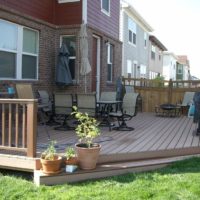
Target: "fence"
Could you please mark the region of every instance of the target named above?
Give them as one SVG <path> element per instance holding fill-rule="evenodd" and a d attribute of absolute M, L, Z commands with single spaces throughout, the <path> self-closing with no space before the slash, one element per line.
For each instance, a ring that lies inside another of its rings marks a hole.
<path fill-rule="evenodd" d="M 36 155 L 36 143 L 37 123 L 37 100 L 33 99 L 29 100 L 30 99 L 24 100 L 26 99 L 0 99 L 0 150 L 10 151 L 17 152 L 25 152 L 28 157 L 35 157 Z"/>
<path fill-rule="evenodd" d="M 200 91 L 200 81 L 195 80 L 195 81 L 190 80 L 188 81 L 171 81 L 173 80 L 167 81 L 161 81 L 145 79 L 144 79 L 123 78 L 123 84 L 126 85 L 130 85 L 134 87 L 135 91 L 139 93 L 141 95 L 142 99 L 142 107 L 144 112 L 154 112 L 155 106 L 159 105 L 164 103 L 179 104 L 182 102 L 184 94 L 187 91 L 191 91 L 193 92 Z"/>

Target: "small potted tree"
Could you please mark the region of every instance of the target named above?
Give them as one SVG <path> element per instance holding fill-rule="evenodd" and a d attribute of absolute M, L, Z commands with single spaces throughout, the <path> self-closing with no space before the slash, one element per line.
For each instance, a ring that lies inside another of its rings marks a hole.
<path fill-rule="evenodd" d="M 98 126 L 99 124 L 95 118 L 91 117 L 89 117 L 87 113 L 82 113 L 77 110 L 77 107 L 73 106 L 74 112 L 71 114 L 74 114 L 79 123 L 76 129 L 75 130 L 80 142 L 80 143 L 75 144 L 79 166 L 82 169 L 87 169 L 87 170 L 91 169 L 95 169 L 101 147 L 101 145 L 93 142 L 93 141 L 96 137 L 100 135 L 100 132 Z"/>
<path fill-rule="evenodd" d="M 68 147 L 66 150 L 65 154 L 66 160 L 65 161 L 66 165 L 78 165 L 78 162 L 75 150 L 73 147 Z"/>
<path fill-rule="evenodd" d="M 61 167 L 62 157 L 60 156 L 56 153 L 55 144 L 56 143 L 55 141 L 51 141 L 48 146 L 46 150 L 41 154 L 41 156 L 40 160 L 42 165 L 42 169 L 43 173 L 48 174 L 56 174 L 60 172 L 61 172 Z"/>

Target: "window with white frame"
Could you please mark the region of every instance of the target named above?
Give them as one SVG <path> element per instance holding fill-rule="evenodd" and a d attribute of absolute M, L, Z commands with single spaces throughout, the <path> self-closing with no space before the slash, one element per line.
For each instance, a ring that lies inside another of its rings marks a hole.
<path fill-rule="evenodd" d="M 142 78 L 146 78 L 146 66 L 144 65 L 140 65 L 140 77 Z"/>
<path fill-rule="evenodd" d="M 127 74 L 130 79 L 132 75 L 132 61 L 131 60 L 127 60 Z"/>
<path fill-rule="evenodd" d="M 128 27 L 129 35 L 128 39 L 129 37 L 129 42 L 135 45 L 136 45 L 136 23 L 130 18 L 128 18 Z"/>
<path fill-rule="evenodd" d="M 155 56 L 156 48 L 153 44 L 151 47 L 151 59 L 154 60 L 155 60 Z"/>
<path fill-rule="evenodd" d="M 184 73 L 183 72 L 183 69 L 181 65 L 178 65 L 177 69 L 177 73 L 180 74 Z"/>
<path fill-rule="evenodd" d="M 19 80 L 26 79 L 38 79 L 38 55 L 39 39 L 39 35 L 38 31 L 27 28 L 4 20 L 0 20 L 0 77 L 2 79 L 15 79 Z"/>
<path fill-rule="evenodd" d="M 112 82 L 113 74 L 113 45 L 109 43 L 107 45 L 107 80 L 108 82 Z"/>
<path fill-rule="evenodd" d="M 110 0 L 101 0 L 101 11 L 105 14 L 109 16 L 110 16 Z"/>
<path fill-rule="evenodd" d="M 146 49 L 147 45 L 147 34 L 148 33 L 144 32 L 144 46 Z"/>
<path fill-rule="evenodd" d="M 64 35 L 66 36 L 61 36 L 61 43 L 60 47 L 61 46 L 63 42 L 67 47 L 69 52 L 69 68 L 71 73 L 72 79 L 73 80 L 75 80 L 75 71 L 76 73 L 75 69 L 76 55 L 76 37 L 73 35 Z"/>

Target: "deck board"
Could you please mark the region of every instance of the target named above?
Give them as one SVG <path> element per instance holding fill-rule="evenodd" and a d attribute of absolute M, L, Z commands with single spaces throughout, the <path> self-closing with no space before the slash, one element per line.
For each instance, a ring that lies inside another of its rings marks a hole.
<path fill-rule="evenodd" d="M 196 131 L 197 125 L 193 123 L 193 119 L 186 116 L 176 117 L 159 117 L 152 113 L 138 113 L 138 115 L 128 122 L 128 126 L 132 126 L 136 129 L 132 131 L 117 131 L 115 130 L 109 131 L 108 127 L 101 127 L 101 136 L 95 140 L 102 145 L 101 153 L 100 154 L 105 156 L 108 155 L 114 155 L 130 153 L 158 151 L 162 150 L 177 149 L 182 149 L 190 147 L 199 147 L 200 140 L 199 137 L 194 134 Z M 62 131 L 54 130 L 53 127 L 48 127 L 49 132 L 52 140 L 56 140 L 58 145 L 66 146 L 66 147 L 74 145 L 78 140 L 76 136 L 75 131 Z M 38 144 L 48 144 L 47 136 L 42 127 L 40 126 L 38 136 Z M 43 150 L 38 146 L 38 153 Z M 60 152 L 64 152 L 61 148 Z"/>

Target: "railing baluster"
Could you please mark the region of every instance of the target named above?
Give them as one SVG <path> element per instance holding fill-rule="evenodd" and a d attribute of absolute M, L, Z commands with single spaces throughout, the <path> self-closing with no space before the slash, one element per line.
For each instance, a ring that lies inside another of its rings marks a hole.
<path fill-rule="evenodd" d="M 25 144 L 26 140 L 25 142 L 26 127 L 26 106 L 27 105 L 23 104 L 23 108 L 22 121 L 22 147 L 25 148 Z"/>
<path fill-rule="evenodd" d="M 10 103 L 8 108 L 9 108 L 8 112 L 9 112 L 8 116 L 9 114 L 8 125 L 8 144 L 11 148 L 12 142 L 12 107 Z"/>
<path fill-rule="evenodd" d="M 4 147 L 5 143 L 5 104 L 2 104 L 2 144 Z"/>
<path fill-rule="evenodd" d="M 18 147 L 19 143 L 18 144 L 19 140 L 19 104 L 16 104 L 15 106 L 16 110 L 15 108 L 16 111 L 15 116 L 15 146 Z"/>

